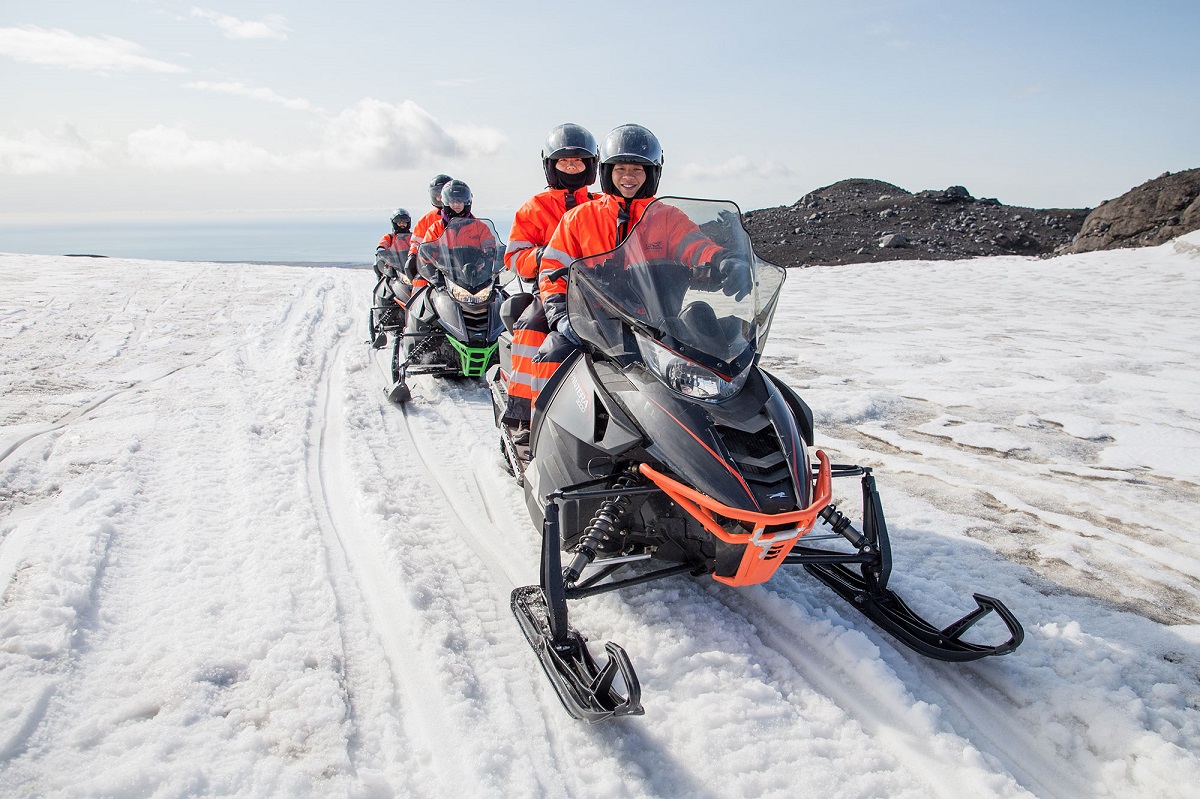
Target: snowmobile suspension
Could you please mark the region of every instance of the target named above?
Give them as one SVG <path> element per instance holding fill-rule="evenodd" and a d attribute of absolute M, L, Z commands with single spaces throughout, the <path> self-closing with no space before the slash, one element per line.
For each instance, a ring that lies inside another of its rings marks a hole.
<path fill-rule="evenodd" d="M 573 549 L 574 557 L 563 573 L 564 584 L 572 586 L 582 574 L 584 569 L 596 558 L 598 549 L 606 542 L 618 536 L 624 517 L 630 511 L 631 503 L 628 495 L 619 495 L 607 499 L 602 503 L 583 534 L 581 540 Z M 640 476 L 632 468 L 618 476 L 611 489 L 619 490 L 637 487 L 642 482 Z"/>
<path fill-rule="evenodd" d="M 830 525 L 834 532 L 844 537 L 855 547 L 861 550 L 867 542 L 866 537 L 853 527 L 851 520 L 839 511 L 835 505 L 831 503 L 820 512 L 819 516 Z"/>

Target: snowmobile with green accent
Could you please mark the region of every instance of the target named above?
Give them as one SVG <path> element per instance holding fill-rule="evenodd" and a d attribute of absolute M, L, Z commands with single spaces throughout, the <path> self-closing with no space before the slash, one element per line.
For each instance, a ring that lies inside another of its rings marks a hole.
<path fill-rule="evenodd" d="M 500 306 L 507 296 L 499 284 L 505 247 L 490 220 L 476 218 L 454 218 L 438 237 L 419 246 L 416 259 L 417 273 L 429 284 L 414 291 L 407 304 L 404 331 L 394 338 L 391 365 L 391 382 L 387 389 L 389 399 L 402 404 L 412 397 L 407 381 L 413 376 L 425 374 L 446 377 L 481 378 L 497 360 L 497 340 L 504 327 L 500 319 Z"/>

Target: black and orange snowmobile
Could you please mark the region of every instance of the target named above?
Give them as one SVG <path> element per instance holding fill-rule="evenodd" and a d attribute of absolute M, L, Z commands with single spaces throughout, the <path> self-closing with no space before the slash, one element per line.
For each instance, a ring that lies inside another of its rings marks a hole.
<path fill-rule="evenodd" d="M 540 584 L 515 589 L 510 606 L 568 712 L 589 721 L 642 713 L 639 683 L 628 654 L 614 642 L 606 644 L 608 659 L 602 667 L 591 655 L 584 636 L 569 624 L 568 602 L 672 577 L 706 577 L 734 587 L 764 583 L 779 570 L 801 565 L 889 634 L 921 654 L 945 661 L 966 661 L 1014 651 L 1024 636 L 1019 622 L 999 600 L 975 594 L 976 609 L 943 629 L 927 622 L 887 587 L 891 568 L 888 532 L 871 468 L 835 464 L 815 446 L 812 411 L 793 389 L 759 365 L 786 271 L 755 257 L 735 204 L 662 197 L 652 204 L 618 249 L 571 263 L 566 302 L 571 325 L 583 345 L 560 367 L 536 401 L 528 450 L 505 452 L 523 482 L 528 509 L 542 535 Z M 748 265 L 753 279 L 750 293 L 724 291 L 713 266 L 660 258 L 648 259 L 660 220 L 678 225 L 680 213 L 719 247 L 726 261 Z M 859 478 L 863 511 L 858 525 L 831 503 L 833 480 Z M 1000 622 L 985 625 L 1001 644 L 964 641 L 967 631 L 994 612 Z M 490 372 L 498 420 L 505 402 L 503 357 Z"/>

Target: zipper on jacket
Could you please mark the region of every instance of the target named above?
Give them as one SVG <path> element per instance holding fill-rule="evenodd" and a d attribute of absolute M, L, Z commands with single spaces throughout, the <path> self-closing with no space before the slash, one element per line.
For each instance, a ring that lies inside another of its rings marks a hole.
<path fill-rule="evenodd" d="M 617 217 L 617 245 L 622 244 L 628 235 L 629 231 L 630 212 L 628 206 L 628 200 L 621 198 L 619 201 L 619 205 Z"/>

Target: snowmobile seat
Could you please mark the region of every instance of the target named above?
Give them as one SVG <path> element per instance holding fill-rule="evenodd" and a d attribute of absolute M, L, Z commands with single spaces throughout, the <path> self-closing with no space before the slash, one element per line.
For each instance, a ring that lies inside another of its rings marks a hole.
<path fill-rule="evenodd" d="M 535 299 L 535 295 L 528 293 L 520 293 L 507 298 L 503 303 L 500 310 L 500 316 L 506 330 L 512 333 L 516 322 Z"/>

